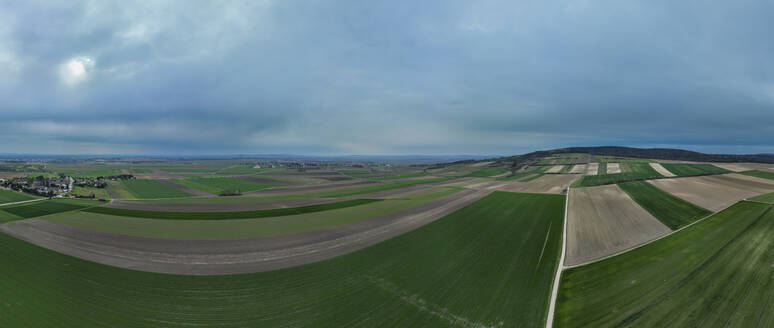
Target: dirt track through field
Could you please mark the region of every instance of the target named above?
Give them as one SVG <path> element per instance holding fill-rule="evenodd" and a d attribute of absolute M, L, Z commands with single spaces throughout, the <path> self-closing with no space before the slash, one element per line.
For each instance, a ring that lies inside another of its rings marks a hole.
<path fill-rule="evenodd" d="M 602 186 L 571 189 L 568 215 L 567 240 L 567 253 L 565 265 L 570 266 L 588 262 L 635 246 L 669 233 L 671 230 L 641 207 L 616 185 L 606 185 Z"/>
<path fill-rule="evenodd" d="M 130 269 L 153 272 L 176 274 L 203 275 L 233 274 L 268 271 L 316 262 L 352 252 L 402 234 L 443 217 L 487 195 L 487 191 L 466 190 L 413 208 L 376 218 L 324 229 L 289 235 L 237 240 L 203 241 L 190 241 L 146 238 L 91 231 L 38 219 L 29 219 L 0 225 L 0 231 L 48 249 L 90 261 Z"/>
<path fill-rule="evenodd" d="M 570 172 L 570 173 L 575 174 L 581 174 L 585 172 L 586 170 L 587 165 L 583 164 L 577 164 L 579 165 L 575 165 Z"/>
<path fill-rule="evenodd" d="M 600 163 L 589 163 L 585 174 L 588 175 L 596 175 L 598 174 L 599 164 Z"/>
<path fill-rule="evenodd" d="M 660 174 L 666 177 L 674 177 L 677 176 L 665 168 L 659 163 L 654 163 L 652 162 L 648 164 Z"/>
<path fill-rule="evenodd" d="M 737 174 L 725 174 L 721 175 L 650 180 L 649 182 L 655 186 L 669 193 L 694 204 L 703 207 L 712 211 L 718 211 L 740 200 L 750 197 L 771 192 L 774 192 L 774 180 L 770 180 L 758 178 Z"/>
<path fill-rule="evenodd" d="M 610 174 L 620 173 L 622 172 L 621 170 L 620 163 L 607 163 L 607 172 L 605 173 Z"/>

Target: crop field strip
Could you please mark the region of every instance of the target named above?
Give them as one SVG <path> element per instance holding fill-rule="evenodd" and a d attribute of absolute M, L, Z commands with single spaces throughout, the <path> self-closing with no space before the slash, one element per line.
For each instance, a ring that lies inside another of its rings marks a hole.
<path fill-rule="evenodd" d="M 32 200 L 38 198 L 23 193 L 11 190 L 5 189 L 0 189 L 0 204 L 14 203 L 16 202 Z"/>
<path fill-rule="evenodd" d="M 712 213 L 712 212 L 676 197 L 660 189 L 645 181 L 636 181 L 618 184 L 619 187 L 623 190 L 636 202 L 670 229 L 676 230 Z"/>
<path fill-rule="evenodd" d="M 132 194 L 135 198 L 142 199 L 167 198 L 188 197 L 194 196 L 154 180 L 140 179 L 133 179 L 131 180 L 125 180 L 121 181 L 122 187 Z"/>
<path fill-rule="evenodd" d="M 216 178 L 208 177 L 189 177 L 187 180 L 193 183 L 187 186 L 209 192 L 214 189 L 219 193 L 228 190 L 237 190 L 243 193 L 254 191 L 274 186 L 273 184 L 261 183 L 230 178 L 226 178 L 220 177 Z M 205 185 L 205 188 L 200 187 Z"/>
<path fill-rule="evenodd" d="M 670 172 L 677 176 L 691 176 L 708 175 L 717 174 L 729 173 L 733 172 L 710 164 L 685 164 L 665 163 L 661 163 L 661 166 L 668 170 Z"/>
<path fill-rule="evenodd" d="M 750 201 L 761 202 L 770 204 L 774 204 L 774 192 L 766 194 L 765 194 L 750 198 L 749 199 Z"/>
<path fill-rule="evenodd" d="M 121 269 L 76 259 L 37 247 L 0 234 L 0 264 L 4 269 L 4 279 L 0 280 L 0 299 L 13 301 L 14 310 L 5 315 L 3 321 L 13 326 L 43 326 L 54 323 L 62 327 L 81 327 L 95 324 L 126 327 L 189 326 L 194 324 L 224 327 L 249 326 L 311 326 L 320 327 L 373 326 L 511 326 L 518 325 L 543 326 L 553 276 L 559 254 L 564 196 L 495 193 L 476 203 L 414 231 L 354 253 L 311 265 L 263 273 L 212 277 L 153 274 Z M 212 306 L 212 299 L 218 299 L 218 306 Z M 65 307 L 60 304 L 78 304 Z"/>
<path fill-rule="evenodd" d="M 653 163 L 649 163 L 650 166 L 660 174 L 664 176 L 665 177 L 673 177 L 677 176 L 665 168 L 659 163 L 651 162 Z"/>
<path fill-rule="evenodd" d="M 485 168 L 482 168 L 468 174 L 464 175 L 464 177 L 489 177 L 498 175 L 509 172 L 508 171 L 508 170 L 504 168 L 500 167 L 489 167 Z"/>
<path fill-rule="evenodd" d="M 529 182 L 537 179 L 542 177 L 547 174 L 545 173 L 537 173 L 537 174 L 530 176 L 527 177 L 518 181 L 522 182 Z"/>
<path fill-rule="evenodd" d="M 758 170 L 748 170 L 750 171 L 737 172 L 740 174 L 766 179 L 774 180 L 774 172 L 770 172 Z"/>
<path fill-rule="evenodd" d="M 152 218 L 129 217 L 90 212 L 75 212 L 46 217 L 45 219 L 54 222 L 95 231 L 150 238 L 190 240 L 216 240 L 248 238 L 297 233 L 356 222 L 394 213 L 421 205 L 459 192 L 461 188 L 440 187 L 398 199 L 391 199 L 335 209 L 330 209 L 325 211 L 275 217 L 208 220 L 196 219 L 185 219 L 163 220 Z M 113 208 L 104 208 L 112 212 Z M 204 217 L 210 213 L 201 213 Z"/>
<path fill-rule="evenodd" d="M 64 212 L 73 211 L 100 204 L 94 201 L 76 200 L 43 200 L 40 201 L 0 207 L 0 224 L 23 219 L 48 215 Z"/>
<path fill-rule="evenodd" d="M 555 320 L 557 327 L 618 327 L 668 327 L 672 326 L 737 327 L 771 326 L 774 322 L 774 314 L 768 306 L 774 296 L 774 290 L 771 285 L 774 280 L 771 264 L 774 260 L 774 240 L 770 238 L 774 231 L 774 211 L 772 205 L 743 201 L 689 227 L 645 246 L 602 261 L 564 271 Z"/>
<path fill-rule="evenodd" d="M 355 199 L 344 201 L 315 205 L 297 207 L 247 211 L 221 212 L 175 212 L 151 211 L 111 208 L 107 207 L 94 207 L 84 210 L 86 212 L 129 217 L 160 219 L 183 220 L 210 220 L 241 219 L 271 217 L 294 215 L 339 209 L 382 201 L 381 199 Z"/>
<path fill-rule="evenodd" d="M 586 175 L 576 182 L 575 186 L 580 187 L 586 187 L 609 184 L 614 184 L 624 182 L 645 180 L 647 179 L 662 178 L 663 176 L 647 163 L 639 162 L 623 162 L 619 164 L 625 168 L 627 172 L 610 174 Z M 606 172 L 602 171 L 610 164 L 600 163 L 599 172 Z"/>

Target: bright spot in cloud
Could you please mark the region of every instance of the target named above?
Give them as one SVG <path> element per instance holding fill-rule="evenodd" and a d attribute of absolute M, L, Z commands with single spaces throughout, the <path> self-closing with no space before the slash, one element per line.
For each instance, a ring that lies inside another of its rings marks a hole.
<path fill-rule="evenodd" d="M 69 60 L 61 65 L 59 71 L 61 80 L 66 84 L 71 85 L 79 84 L 87 79 L 89 72 L 94 68 L 94 62 L 91 58 L 85 57 L 78 57 Z"/>

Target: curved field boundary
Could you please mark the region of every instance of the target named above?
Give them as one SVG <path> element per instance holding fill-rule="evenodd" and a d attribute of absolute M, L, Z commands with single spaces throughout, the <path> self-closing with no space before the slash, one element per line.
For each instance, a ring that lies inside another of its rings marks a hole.
<path fill-rule="evenodd" d="M 491 197 L 414 231 L 355 253 L 318 263 L 284 270 L 251 274 L 210 277 L 169 275 L 133 271 L 93 263 L 55 253 L 0 234 L 0 264 L 5 279 L 0 279 L 0 296 L 14 309 L 3 312 L 3 323 L 12 327 L 82 327 L 95 325 L 130 328 L 211 326 L 222 327 L 511 327 L 539 327 L 544 324 L 553 270 L 558 252 L 563 195 L 507 195 L 503 197 Z"/>
<path fill-rule="evenodd" d="M 176 212 L 152 211 L 125 209 L 106 207 L 95 207 L 84 210 L 86 212 L 129 217 L 160 219 L 195 220 L 214 220 L 237 219 L 246 219 L 283 216 L 294 215 L 317 212 L 338 209 L 372 203 L 382 201 L 382 199 L 355 199 L 338 202 L 288 208 L 282 208 L 262 210 L 246 211 L 220 212 Z"/>
<path fill-rule="evenodd" d="M 402 234 L 447 215 L 485 196 L 488 192 L 468 190 L 412 208 L 375 218 L 350 223 L 344 225 L 294 234 L 245 239 L 219 240 L 180 240 L 139 237 L 90 230 L 37 219 L 30 219 L 0 226 L 1 231 L 40 246 L 73 256 L 96 262 L 120 267 L 152 272 L 200 275 L 231 274 L 270 271 L 324 260 L 360 249 Z"/>
<path fill-rule="evenodd" d="M 19 192 L 13 190 L 5 189 L 0 188 L 0 206 L 10 203 L 16 203 L 24 201 L 28 201 L 37 199 L 39 198 Z"/>

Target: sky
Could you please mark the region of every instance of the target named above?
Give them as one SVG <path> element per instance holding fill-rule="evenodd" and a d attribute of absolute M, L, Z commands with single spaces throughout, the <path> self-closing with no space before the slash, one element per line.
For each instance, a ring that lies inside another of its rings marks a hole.
<path fill-rule="evenodd" d="M 429 154 L 513 155 L 541 149 L 574 146 L 615 145 L 642 147 L 672 147 L 716 153 L 774 153 L 774 2 L 768 1 L 469 1 L 342 0 L 332 1 L 259 0 L 241 1 L 1 1 L 0 6 L 0 153 L 97 154 L 241 154 L 364 155 Z"/>

